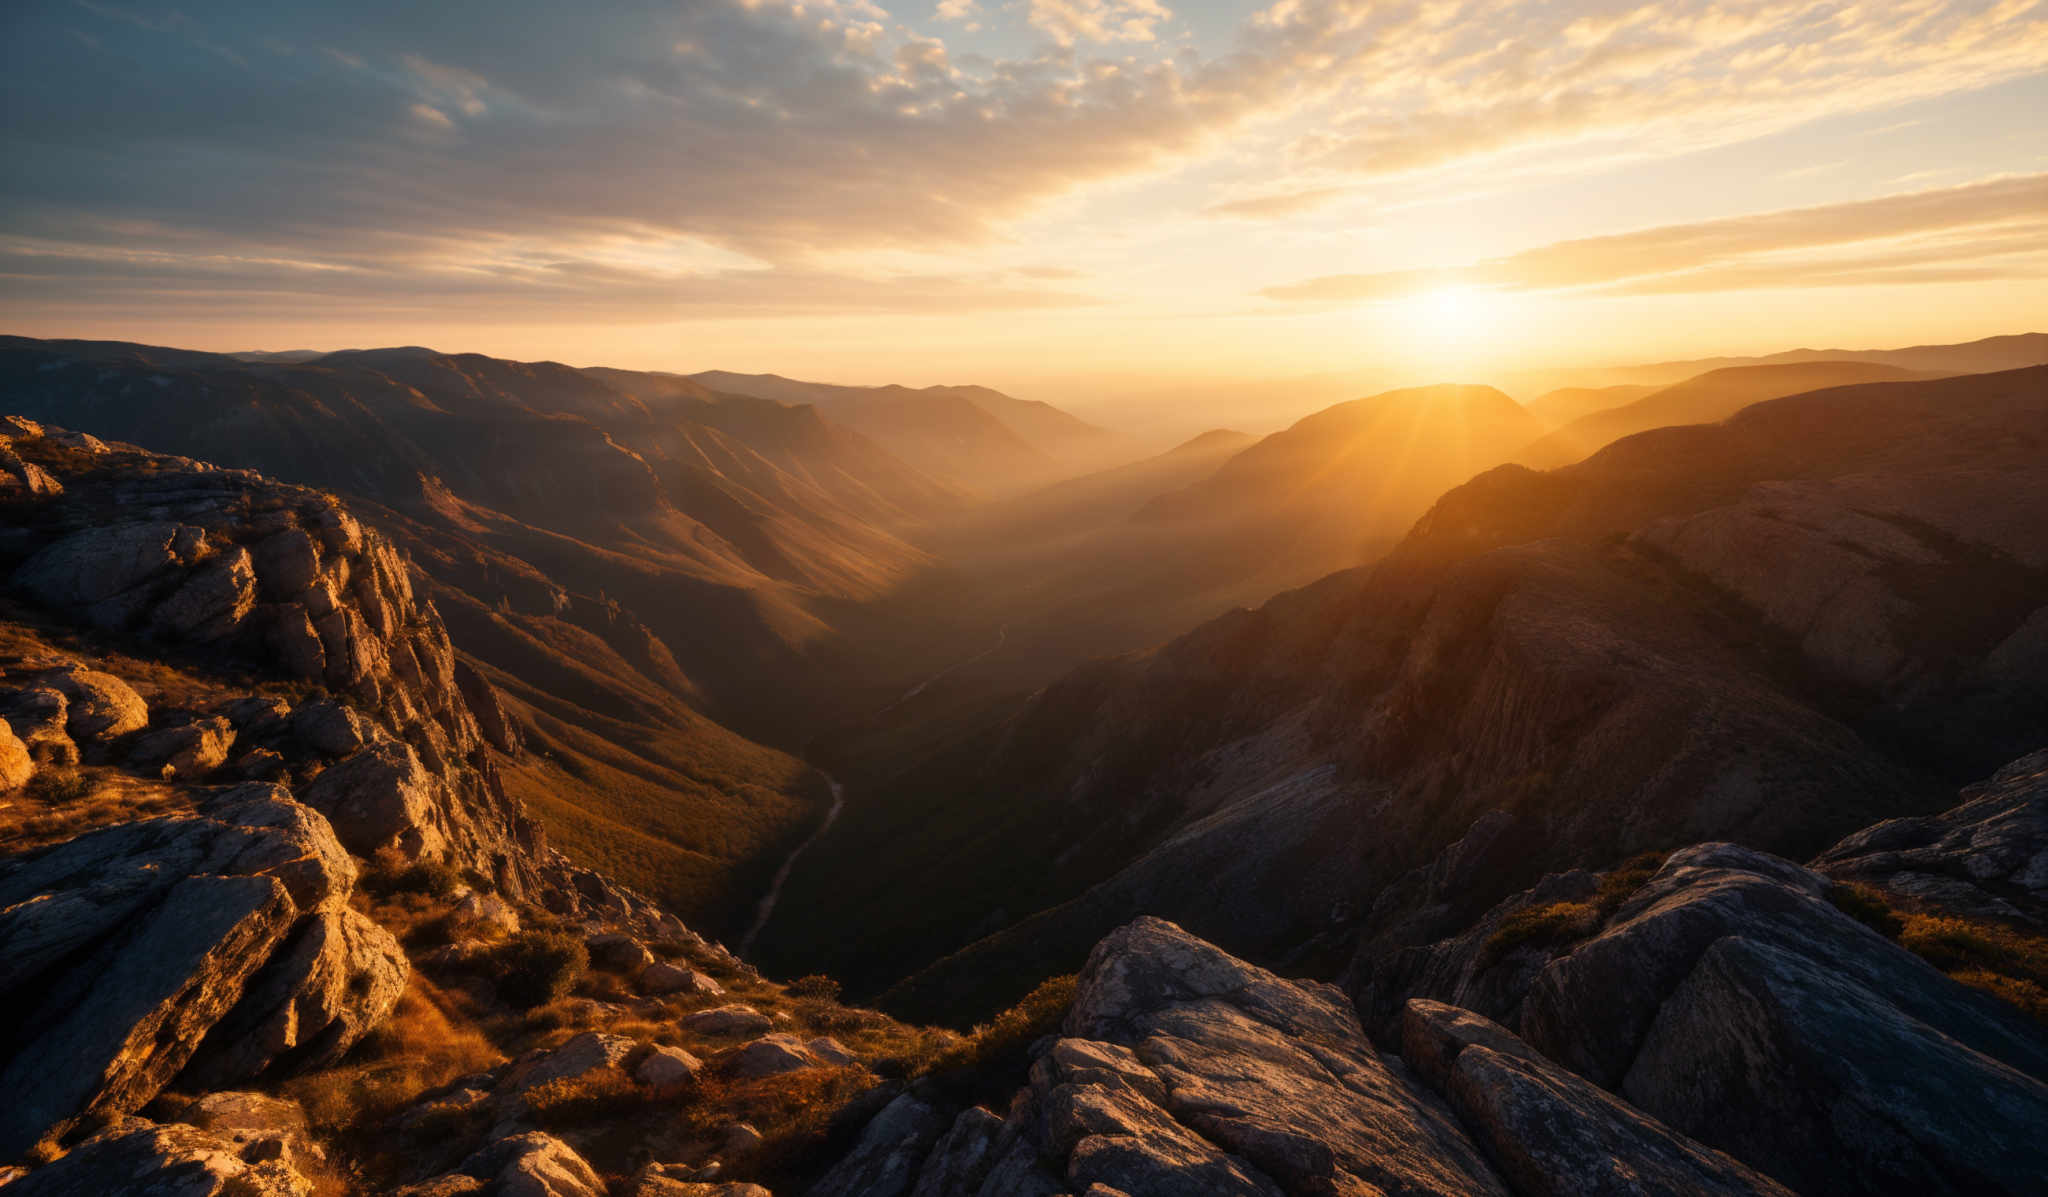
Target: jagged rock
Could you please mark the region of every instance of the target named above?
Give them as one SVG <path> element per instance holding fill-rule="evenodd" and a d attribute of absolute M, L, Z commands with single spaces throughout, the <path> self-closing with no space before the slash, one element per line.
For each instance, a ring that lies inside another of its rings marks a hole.
<path fill-rule="evenodd" d="M 190 573 L 176 591 L 153 608 L 150 614 L 152 630 L 162 637 L 206 642 L 223 639 L 237 630 L 256 603 L 256 578 L 249 554 L 238 546 L 218 555 Z"/>
<path fill-rule="evenodd" d="M 1523 1006 L 1523 1036 L 1553 1059 L 1619 1092 L 1639 1109 L 1800 1191 L 2025 1192 L 2048 1170 L 2048 1145 L 2026 1128 L 2048 1124 L 2048 1043 L 2008 1009 L 1948 978 L 1828 904 L 1826 878 L 1775 857 L 1722 843 L 1677 851 L 1598 936 L 1547 966 Z"/>
<path fill-rule="evenodd" d="M 250 785 L 211 794 L 199 813 L 140 821 L 96 830 L 0 869 L 0 951 L 10 963 L 0 981 L 0 1057 L 9 1061 L 0 1075 L 29 1095 L 0 1109 L 0 1152 L 11 1153 L 88 1113 L 130 1111 L 148 1100 L 188 1063 L 211 1027 L 266 1000 L 288 1003 L 308 1039 L 335 1021 L 362 1028 L 390 1004 L 378 986 L 361 992 L 316 969 L 306 973 L 307 983 L 327 977 L 326 987 L 302 993 L 264 980 L 294 975 L 280 946 L 311 943 L 302 912 L 342 910 L 356 870 L 324 821 L 276 786 Z"/>
<path fill-rule="evenodd" d="M 1350 1006 L 1333 987 L 1288 982 L 1233 958 L 1162 919 L 1142 918 L 1105 937 L 1090 954 L 1065 1025 L 1067 1035 L 1129 1047 L 1134 1063 L 1108 1069 L 1113 1054 L 1048 1056 L 1032 1075 L 1055 1148 L 1071 1143 L 1066 1176 L 1076 1186 L 1100 1181 L 1139 1196 L 1197 1182 L 1223 1192 L 1386 1190 L 1411 1193 L 1500 1194 L 1506 1190 L 1445 1109 L 1388 1068 L 1366 1039 Z"/>
<path fill-rule="evenodd" d="M 486 1182 L 475 1177 L 459 1174 L 450 1174 L 405 1186 L 394 1191 L 393 1197 L 470 1197 L 484 1193 Z"/>
<path fill-rule="evenodd" d="M 629 1180 L 625 1197 L 773 1197 L 772 1193 L 762 1186 L 741 1182 L 714 1183 L 701 1175 L 706 1170 L 691 1168 L 685 1164 L 647 1164 Z"/>
<path fill-rule="evenodd" d="M 337 898 L 312 913 L 249 982 L 240 1002 L 211 1030 L 187 1070 L 186 1078 L 201 1084 L 222 1084 L 260 1075 L 282 1065 L 298 1070 L 333 1064 L 388 1016 L 403 993 L 411 972 L 404 951 L 392 933 Z"/>
<path fill-rule="evenodd" d="M 282 604 L 270 610 L 268 622 L 268 641 L 277 661 L 288 676 L 313 681 L 322 680 L 326 675 L 326 651 L 321 638 L 305 608 L 297 604 Z"/>
<path fill-rule="evenodd" d="M 235 759 L 232 766 L 233 773 L 243 779 L 253 781 L 268 781 L 276 779 L 286 772 L 288 765 L 282 755 L 272 749 L 258 748 L 243 754 Z"/>
<path fill-rule="evenodd" d="M 690 1053 L 679 1048 L 659 1045 L 635 1068 L 634 1079 L 654 1091 L 657 1096 L 672 1096 L 687 1090 L 703 1067 L 702 1061 Z"/>
<path fill-rule="evenodd" d="M 320 569 L 319 552 L 310 536 L 299 528 L 290 528 L 275 533 L 258 544 L 254 554 L 254 567 L 265 594 L 274 600 L 289 600 L 299 595 L 314 583 Z"/>
<path fill-rule="evenodd" d="M 266 737 L 282 733 L 289 725 L 292 707 L 285 699 L 269 695 L 253 695 L 229 702 L 221 711 L 241 736 Z"/>
<path fill-rule="evenodd" d="M 324 1149 L 310 1137 L 304 1112 L 296 1103 L 255 1092 L 226 1090 L 201 1097 L 187 1114 L 188 1121 L 228 1141 L 246 1162 L 280 1161 L 299 1174 L 321 1167 L 327 1159 Z"/>
<path fill-rule="evenodd" d="M 744 1156 L 759 1146 L 764 1140 L 763 1134 L 749 1122 L 739 1122 L 728 1127 L 724 1139 L 724 1149 L 729 1155 Z"/>
<path fill-rule="evenodd" d="M 920 1166 L 948 1125 L 944 1113 L 930 1104 L 907 1093 L 897 1097 L 867 1124 L 855 1148 L 808 1190 L 810 1197 L 905 1197 L 918 1180 Z"/>
<path fill-rule="evenodd" d="M 6 722 L 0 720 L 0 791 L 11 791 L 25 785 L 33 775 L 35 764 L 29 749 Z"/>
<path fill-rule="evenodd" d="M 598 967 L 633 975 L 656 962 L 654 955 L 644 944 L 630 936 L 615 931 L 587 937 L 586 944 L 592 963 Z"/>
<path fill-rule="evenodd" d="M 486 742 L 503 753 L 516 754 L 520 751 L 521 741 L 517 727 L 506 710 L 495 688 L 466 662 L 456 661 L 454 679 Z"/>
<path fill-rule="evenodd" d="M 808 1051 L 817 1059 L 824 1064 L 832 1066 L 851 1066 L 857 1062 L 855 1056 L 838 1041 L 830 1036 L 823 1036 L 809 1039 L 805 1045 Z"/>
<path fill-rule="evenodd" d="M 42 1137 L 96 1112 L 133 1110 L 151 1099 L 186 1062 L 205 1029 L 233 1007 L 242 986 L 288 929 L 295 911 L 285 887 L 273 877 L 200 875 L 179 878 L 149 914 L 52 987 L 30 992 L 31 1010 L 20 1009 L 21 992 L 7 994 L 18 1017 L 39 1009 L 34 1035 L 16 1035 L 9 1061 L 0 1071 L 0 1090 L 16 1095 L 0 1112 L 0 1155 L 15 1156 Z"/>
<path fill-rule="evenodd" d="M 127 683 L 112 674 L 68 665 L 47 675 L 46 684 L 63 694 L 66 700 L 66 731 L 75 742 L 96 743 L 120 737 L 148 725 L 149 715 L 147 704 Z"/>
<path fill-rule="evenodd" d="M 0 444 L 0 490 L 35 496 L 53 496 L 62 494 L 64 488 L 56 479 L 40 466 L 22 460 L 10 444 Z"/>
<path fill-rule="evenodd" d="M 10 1197 L 200 1197 L 311 1197 L 313 1186 L 280 1158 L 254 1162 L 243 1159 L 231 1143 L 196 1127 L 172 1124 L 158 1126 L 131 1119 L 131 1123 L 85 1141 L 60 1159 L 7 1186 Z"/>
<path fill-rule="evenodd" d="M 1450 1103 L 1518 1193 L 1533 1197 L 1646 1197 L 1663 1194 L 1791 1195 L 1789 1190 L 1725 1155 L 1674 1132 L 1587 1081 L 1553 1064 L 1497 1024 L 1455 1007 L 1418 999 L 1406 1004 L 1401 1053 L 1413 1069 Z"/>
<path fill-rule="evenodd" d="M 374 740 L 374 728 L 365 717 L 347 706 L 330 698 L 307 703 L 290 712 L 289 727 L 293 737 L 312 750 L 331 757 L 346 757 Z"/>
<path fill-rule="evenodd" d="M 448 839 L 441 825 L 446 806 L 433 779 L 426 771 L 409 745 L 386 742 L 369 746 L 324 771 L 299 793 L 302 801 L 325 814 L 343 844 L 359 856 L 368 857 L 389 846 L 407 860 L 433 860 L 447 855 Z"/>
<path fill-rule="evenodd" d="M 603 1181 L 584 1159 L 562 1140 L 541 1132 L 530 1132 L 495 1141 L 465 1160 L 460 1170 L 485 1182 L 497 1197 L 606 1197 L 607 1190 Z"/>
<path fill-rule="evenodd" d="M 981 1107 L 971 1107 L 959 1114 L 927 1155 L 918 1173 L 910 1197 L 952 1197 L 957 1194 L 975 1194 L 996 1162 L 997 1148 L 1004 1123 L 1000 1117 Z"/>
<path fill-rule="evenodd" d="M 636 983 L 643 992 L 659 995 L 682 993 L 704 996 L 718 996 L 725 992 L 722 986 L 711 978 L 688 967 L 665 961 L 658 961 L 642 968 Z"/>
<path fill-rule="evenodd" d="M 1964 789 L 1957 805 L 1937 815 L 1889 820 L 1844 838 L 1814 859 L 1813 868 L 1835 879 L 1876 885 L 1950 912 L 1978 918 L 2039 919 L 2048 915 L 2048 751 L 2012 761 L 1986 782 Z"/>
<path fill-rule="evenodd" d="M 751 1006 L 740 1004 L 729 1004 L 684 1015 L 680 1021 L 684 1028 L 701 1035 L 713 1036 L 736 1035 L 753 1035 L 768 1031 L 773 1025 L 770 1019 Z"/>
<path fill-rule="evenodd" d="M 236 735 L 231 723 L 222 716 L 200 718 L 179 726 L 154 729 L 140 733 L 129 747 L 130 763 L 139 769 L 157 772 L 163 777 L 186 779 L 200 777 L 225 764 Z"/>
<path fill-rule="evenodd" d="M 619 1068 L 636 1046 L 631 1038 L 592 1031 L 579 1034 L 541 1056 L 516 1076 L 511 1087 L 513 1092 L 523 1092 L 555 1080 L 582 1079 L 600 1071 Z"/>

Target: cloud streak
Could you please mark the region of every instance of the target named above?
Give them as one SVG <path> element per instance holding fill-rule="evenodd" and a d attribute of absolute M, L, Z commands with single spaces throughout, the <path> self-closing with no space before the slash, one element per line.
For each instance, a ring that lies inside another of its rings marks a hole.
<path fill-rule="evenodd" d="M 1512 290 L 1596 289 L 1616 293 L 1671 293 L 1783 286 L 2035 276 L 2048 252 L 2048 173 L 1852 202 L 1736 217 L 1556 243 L 1470 266 L 1325 276 L 1263 289 L 1265 298 L 1289 302 L 1348 303 L 1396 298 L 1435 286 L 1460 285 Z"/>

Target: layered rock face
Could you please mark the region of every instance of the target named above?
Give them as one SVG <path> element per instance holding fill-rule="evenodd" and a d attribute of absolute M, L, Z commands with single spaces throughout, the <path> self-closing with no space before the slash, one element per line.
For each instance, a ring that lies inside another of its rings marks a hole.
<path fill-rule="evenodd" d="M 537 829 L 506 801 L 458 679 L 453 647 L 433 605 L 416 600 L 405 564 L 391 545 L 359 524 L 332 496 L 190 461 L 119 447 L 12 418 L 12 451 L 46 471 L 61 490 L 14 498 L 0 555 L 14 589 L 42 607 L 106 633 L 222 666 L 236 665 L 321 686 L 350 705 L 305 707 L 290 715 L 301 740 L 341 761 L 304 790 L 303 799 L 330 817 L 348 849 L 362 856 L 390 847 L 407 858 L 469 866 L 516 892 L 528 877 Z M 144 715 L 91 692 L 92 677 L 72 670 L 68 684 L 52 674 L 52 688 L 71 691 L 67 726 L 75 738 L 115 738 L 137 728 Z M 146 751 L 188 771 L 222 755 L 239 728 L 193 720 L 153 741 Z"/>

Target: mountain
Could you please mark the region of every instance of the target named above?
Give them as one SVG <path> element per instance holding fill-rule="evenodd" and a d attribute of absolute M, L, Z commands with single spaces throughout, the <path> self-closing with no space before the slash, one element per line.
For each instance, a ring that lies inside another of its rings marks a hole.
<path fill-rule="evenodd" d="M 1543 423 L 1554 428 L 1561 427 L 1581 418 L 1622 406 L 1655 392 L 1659 387 L 1643 384 L 1625 384 L 1602 387 L 1565 387 L 1550 391 L 1524 404 L 1526 410 Z"/>
<path fill-rule="evenodd" d="M 549 814 L 565 844 L 718 933 L 736 932 L 783 852 L 825 808 L 826 785 L 798 760 L 755 741 L 806 726 L 851 683 L 829 617 L 889 586 L 927 559 L 898 533 L 960 501 L 960 496 L 814 411 L 744 397 L 684 395 L 656 403 L 606 378 L 552 363 L 520 363 L 413 348 L 333 353 L 311 364 L 281 365 L 143 346 L 11 339 L 0 343 L 0 379 L 15 409 L 119 441 L 148 444 L 337 491 L 427 572 L 423 582 L 473 668 L 496 681 L 531 750 L 505 768 L 506 784 Z"/>
<path fill-rule="evenodd" d="M 1925 345 L 1894 349 L 1798 349 L 1758 356 L 1729 356 L 1601 368 L 1540 371 L 1518 377 L 1518 384 L 1537 390 L 1559 387 L 1602 387 L 1619 384 L 1668 386 L 1713 370 L 1737 367 L 1840 361 L 1889 366 L 1917 373 L 1939 375 L 1997 372 L 2048 363 L 2048 332 L 1993 336 L 1966 343 Z"/>
<path fill-rule="evenodd" d="M 914 758 L 875 759 L 856 741 L 829 752 L 850 792 L 845 816 L 801 861 L 759 949 L 764 960 L 805 959 L 906 1013 L 998 1007 L 1036 977 L 1073 968 L 1095 938 L 1139 913 L 1159 914 L 1252 959 L 1338 967 L 1364 930 L 1417 943 L 1553 871 L 1714 837 L 1801 857 L 1878 818 L 1927 810 L 1954 787 L 2048 740 L 2043 602 L 2048 600 L 2048 368 L 1836 389 L 1756 404 L 1723 423 L 1657 429 L 1551 473 L 1501 466 L 1447 492 L 1384 561 L 1225 616 L 1159 649 L 1086 665 L 1020 702 L 993 705 Z M 880 879 L 918 876 L 915 896 Z"/>
<path fill-rule="evenodd" d="M 817 407 L 832 418 L 872 437 L 904 460 L 934 476 L 981 494 L 1003 495 L 1092 467 L 1118 452 L 1115 442 L 1106 432 L 1043 402 L 1020 400 L 989 388 L 974 386 L 935 386 L 915 389 L 898 385 L 863 387 L 797 381 L 779 376 L 706 371 L 689 378 L 713 390 Z"/>
<path fill-rule="evenodd" d="M 1568 423 L 1508 458 L 1541 469 L 1573 462 L 1621 438 L 1655 428 L 1720 421 L 1756 402 L 1828 387 L 1907 379 L 1925 376 L 1899 367 L 1868 363 L 1827 361 L 1718 368 L 1621 404 L 1596 410 Z"/>

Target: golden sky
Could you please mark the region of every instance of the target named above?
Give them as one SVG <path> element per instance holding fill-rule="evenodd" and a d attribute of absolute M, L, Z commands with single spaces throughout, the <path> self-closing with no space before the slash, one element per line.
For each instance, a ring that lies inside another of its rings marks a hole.
<path fill-rule="evenodd" d="M 857 382 L 979 381 L 1045 395 L 1358 370 L 1468 380 L 1519 367 L 1957 340 L 2048 325 L 2048 0 L 1553 2 L 1285 0 L 1269 5 L 1126 0 L 691 0 L 571 6 L 535 1 L 302 5 L 33 0 L 8 6 L 0 47 L 7 169 L 0 184 L 0 329 L 25 335 L 121 338 L 217 349 L 414 344 L 585 364 L 762 371 Z"/>

